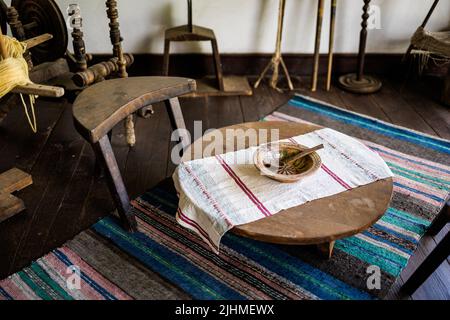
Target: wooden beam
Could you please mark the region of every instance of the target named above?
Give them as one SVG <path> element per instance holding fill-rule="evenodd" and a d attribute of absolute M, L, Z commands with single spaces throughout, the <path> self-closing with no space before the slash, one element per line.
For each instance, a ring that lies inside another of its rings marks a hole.
<path fill-rule="evenodd" d="M 59 87 L 42 85 L 38 84 L 30 83 L 31 84 L 16 86 L 12 91 L 12 93 L 28 94 L 32 95 L 36 95 L 44 97 L 58 98 L 64 96 L 65 92 L 64 88 Z"/>
<path fill-rule="evenodd" d="M 1 174 L 0 177 L 0 193 L 5 193 L 9 194 L 14 192 L 19 191 L 29 186 L 33 183 L 31 175 L 28 174 L 16 168 L 10 170 Z"/>
<path fill-rule="evenodd" d="M 16 197 L 12 195 L 8 194 L 0 194 L 0 223 L 10 218 L 26 209 L 24 204 L 23 201 Z"/>
<path fill-rule="evenodd" d="M 25 206 L 22 200 L 10 194 L 21 190 L 29 186 L 33 183 L 31 175 L 28 174 L 18 169 L 14 168 L 0 175 L 0 223 L 10 218 L 21 211 L 25 210 Z"/>

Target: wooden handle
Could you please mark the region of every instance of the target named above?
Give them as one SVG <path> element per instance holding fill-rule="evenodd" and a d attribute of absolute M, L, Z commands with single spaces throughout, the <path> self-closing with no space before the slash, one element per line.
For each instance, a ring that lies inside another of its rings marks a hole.
<path fill-rule="evenodd" d="M 48 41 L 52 39 L 53 39 L 53 35 L 47 33 L 24 41 L 24 42 L 26 45 L 27 49 L 30 49 Z"/>
<path fill-rule="evenodd" d="M 12 93 L 19 93 L 23 94 L 36 95 L 44 97 L 47 97 L 58 98 L 63 96 L 65 92 L 64 88 L 51 86 L 42 85 L 30 83 L 31 84 L 16 86 L 12 91 Z"/>
<path fill-rule="evenodd" d="M 322 144 L 315 147 L 305 150 L 304 150 L 299 154 L 297 155 L 291 160 L 286 163 L 289 165 L 294 163 L 300 159 L 309 155 L 319 150 L 324 149 L 324 145 Z"/>
<path fill-rule="evenodd" d="M 6 45 L 4 42 L 3 35 L 1 29 L 0 30 L 0 55 L 1 55 L 3 59 L 5 59 L 9 58 L 9 54 L 7 50 Z"/>
<path fill-rule="evenodd" d="M 14 168 L 10 170 L 1 174 L 0 175 L 0 193 L 9 194 L 14 192 L 19 191 L 33 184 L 32 176 L 28 174 L 17 168 Z"/>

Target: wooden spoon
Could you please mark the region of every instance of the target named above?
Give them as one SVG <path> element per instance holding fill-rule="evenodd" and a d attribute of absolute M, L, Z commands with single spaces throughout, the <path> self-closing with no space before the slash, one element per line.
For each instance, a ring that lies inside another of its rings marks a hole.
<path fill-rule="evenodd" d="M 297 161 L 319 150 L 324 149 L 324 145 L 322 144 L 315 147 L 308 149 L 304 150 L 290 160 L 286 163 L 285 162 L 285 166 L 289 166 L 293 164 Z"/>

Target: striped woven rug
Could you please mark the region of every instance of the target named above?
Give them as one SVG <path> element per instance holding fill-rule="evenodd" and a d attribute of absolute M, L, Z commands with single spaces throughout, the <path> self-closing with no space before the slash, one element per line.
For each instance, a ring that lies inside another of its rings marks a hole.
<path fill-rule="evenodd" d="M 229 234 L 225 237 L 220 256 L 215 255 L 202 240 L 176 224 L 174 217 L 177 207 L 177 197 L 165 188 L 155 188 L 133 202 L 133 209 L 138 218 L 140 233 L 129 235 L 121 229 L 116 218 L 108 217 L 60 248 L 47 255 L 20 272 L 0 282 L 0 299 L 239 299 L 380 299 L 385 297 L 416 249 L 421 238 L 448 198 L 450 189 L 450 142 L 399 127 L 302 97 L 298 96 L 263 121 L 279 121 L 310 122 L 335 129 L 360 139 L 382 156 L 395 174 L 395 194 L 389 209 L 381 220 L 368 230 L 356 236 L 338 241 L 333 258 L 327 261 L 319 257 L 315 248 L 280 246 L 257 242 Z M 369 289 L 367 283 L 374 265 L 381 271 L 381 289 Z"/>

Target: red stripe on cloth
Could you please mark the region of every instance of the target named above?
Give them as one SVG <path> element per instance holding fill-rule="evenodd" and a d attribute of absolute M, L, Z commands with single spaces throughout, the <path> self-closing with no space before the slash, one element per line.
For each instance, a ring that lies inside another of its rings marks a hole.
<path fill-rule="evenodd" d="M 375 180 L 380 180 L 378 176 L 374 173 L 360 164 L 354 159 L 353 160 L 352 156 L 346 153 L 342 150 L 336 145 L 330 141 L 323 135 L 316 131 L 316 132 L 313 133 L 320 138 L 325 142 L 334 150 L 337 152 L 346 159 L 348 160 L 355 166 L 361 170 L 368 176 L 372 179 Z M 373 152 L 374 151 L 369 148 L 369 150 Z"/>
<path fill-rule="evenodd" d="M 198 187 L 202 190 L 203 193 L 211 203 L 213 206 L 222 217 L 228 224 L 230 227 L 234 227 L 234 225 L 230 218 L 226 215 L 215 200 L 209 193 L 204 186 L 200 180 L 194 173 L 186 164 L 184 167 L 186 170 L 192 177 L 196 183 Z"/>
<path fill-rule="evenodd" d="M 348 190 L 351 190 L 353 188 L 350 186 L 345 182 L 325 165 L 323 163 L 322 165 L 322 169 L 328 174 L 336 181 Z M 293 143 L 298 144 L 293 138 L 288 139 Z"/>
<path fill-rule="evenodd" d="M 340 184 L 345 188 L 348 190 L 349 190 L 353 189 L 345 182 L 340 178 L 326 166 L 327 165 L 322 164 L 322 169 L 328 174 L 336 181 Z"/>
<path fill-rule="evenodd" d="M 220 156 L 216 156 L 217 159 L 222 166 L 225 170 L 233 179 L 248 197 L 258 208 L 266 217 L 269 217 L 273 215 L 270 212 L 259 200 L 252 192 L 243 182 L 236 174 L 232 169 Z"/>
<path fill-rule="evenodd" d="M 190 219 L 185 215 L 184 215 L 180 209 L 178 211 L 179 217 L 183 222 L 191 226 L 207 239 L 209 243 L 215 250 L 219 251 L 219 249 L 213 242 L 210 238 L 209 236 L 204 229 L 203 229 L 194 221 Z"/>
<path fill-rule="evenodd" d="M 184 217 L 183 221 L 186 220 L 191 223 L 188 224 L 195 226 L 202 235 L 206 237 L 209 237 L 208 233 L 195 221 L 191 219 L 186 215 L 183 213 L 181 209 L 178 209 L 178 214 L 182 217 Z"/>

